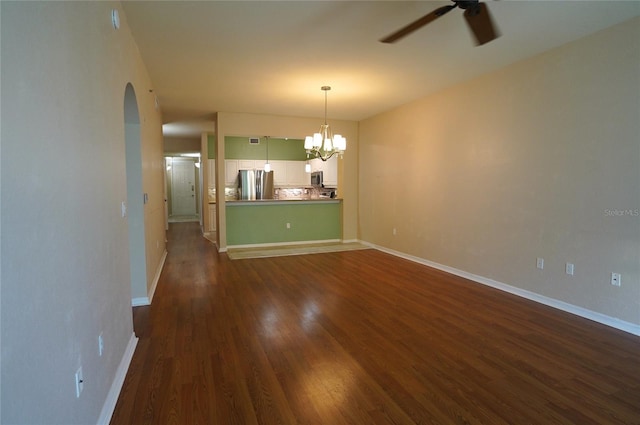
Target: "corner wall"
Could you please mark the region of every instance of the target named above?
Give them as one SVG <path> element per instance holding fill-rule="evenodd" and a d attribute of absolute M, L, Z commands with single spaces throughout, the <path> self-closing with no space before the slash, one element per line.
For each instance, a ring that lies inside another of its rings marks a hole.
<path fill-rule="evenodd" d="M 496 281 L 640 326 L 640 115 L 640 19 L 636 18 L 588 37 L 361 122 L 359 162 L 377 166 L 360 168 L 359 238 L 376 245 Z M 613 287 L 608 281 L 612 271 L 622 273 L 622 287 Z M 565 262 L 575 264 L 575 275 L 565 275 Z M 536 269 L 536 257 L 545 258 L 544 270 Z"/>
<path fill-rule="evenodd" d="M 160 111 L 155 110 L 150 81 L 118 2 L 0 2 L 1 14 L 2 99 L 1 218 L 2 236 L 1 287 L 1 423 L 47 423 L 94 424 L 108 408 L 110 393 L 135 338 L 133 334 L 126 217 L 121 218 L 121 202 L 127 199 L 125 158 L 124 99 L 126 84 L 131 82 L 136 92 L 139 113 L 142 157 L 142 186 L 150 201 L 144 206 L 147 272 L 151 280 L 165 255 L 162 183 L 162 143 Z M 80 398 L 76 398 L 74 373 L 82 365 L 85 386 Z M 116 31 L 111 24 L 111 8 L 120 8 L 121 28 Z M 104 336 L 104 354 L 98 355 L 98 334 Z"/>

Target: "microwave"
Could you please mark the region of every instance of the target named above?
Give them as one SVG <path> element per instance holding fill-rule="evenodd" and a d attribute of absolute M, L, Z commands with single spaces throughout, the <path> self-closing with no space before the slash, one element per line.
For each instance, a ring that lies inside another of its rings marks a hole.
<path fill-rule="evenodd" d="M 311 185 L 316 186 L 322 186 L 323 182 L 323 172 L 321 171 L 311 172 Z"/>

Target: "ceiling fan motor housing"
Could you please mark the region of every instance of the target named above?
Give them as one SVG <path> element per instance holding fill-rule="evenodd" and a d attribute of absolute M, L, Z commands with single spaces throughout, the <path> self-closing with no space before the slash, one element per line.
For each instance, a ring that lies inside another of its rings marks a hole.
<path fill-rule="evenodd" d="M 481 11 L 480 2 L 477 0 L 453 0 L 459 8 L 465 10 L 465 14 L 472 16 L 477 16 Z"/>

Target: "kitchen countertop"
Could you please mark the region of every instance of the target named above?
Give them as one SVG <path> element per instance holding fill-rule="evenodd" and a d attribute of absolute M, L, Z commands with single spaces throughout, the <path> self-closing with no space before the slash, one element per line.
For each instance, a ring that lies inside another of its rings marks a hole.
<path fill-rule="evenodd" d="M 343 200 L 339 198 L 318 198 L 316 199 L 273 199 L 251 200 L 226 200 L 226 206 L 258 205 L 300 204 L 328 203 L 338 203 Z"/>

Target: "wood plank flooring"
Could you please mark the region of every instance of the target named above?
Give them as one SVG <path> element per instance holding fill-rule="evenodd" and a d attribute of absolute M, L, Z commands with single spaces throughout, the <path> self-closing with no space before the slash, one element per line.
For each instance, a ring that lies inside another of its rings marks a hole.
<path fill-rule="evenodd" d="M 197 223 L 170 224 L 168 257 L 151 306 L 134 308 L 134 329 L 140 339 L 110 424 L 580 424 L 640 424 L 640 338 L 632 335 L 374 250 L 367 250 L 232 261 L 201 236 Z"/>

